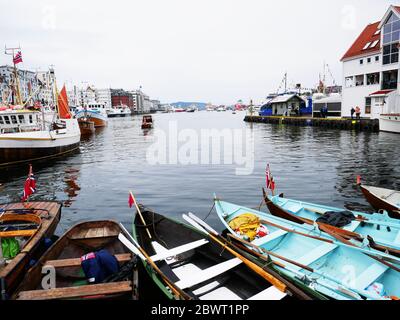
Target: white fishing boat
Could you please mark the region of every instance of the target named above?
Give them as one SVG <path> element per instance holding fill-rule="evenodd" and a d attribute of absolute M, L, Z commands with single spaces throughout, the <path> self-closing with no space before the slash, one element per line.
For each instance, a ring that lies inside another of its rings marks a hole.
<path fill-rule="evenodd" d="M 385 132 L 400 133 L 400 113 L 394 113 L 392 114 L 381 114 L 380 117 L 380 130 Z"/>
<path fill-rule="evenodd" d="M 69 111 L 66 96 L 65 87 L 59 96 L 57 117 L 51 116 L 43 111 L 39 111 L 17 108 L 11 108 L 0 110 L 0 168 L 62 155 L 75 150 L 79 148 L 80 140 L 80 130 L 77 119 L 73 119 Z"/>
<path fill-rule="evenodd" d="M 128 106 L 124 105 L 122 105 L 120 106 L 112 107 L 106 111 L 109 118 L 120 117 L 127 117 L 132 115 L 132 111 L 131 110 Z"/>
<path fill-rule="evenodd" d="M 396 133 L 400 133 L 400 96 L 397 91 L 391 91 L 385 96 L 384 103 L 380 105 L 382 111 L 379 117 L 380 131 Z"/>
<path fill-rule="evenodd" d="M 75 117 L 77 119 L 82 119 L 86 121 L 93 121 L 96 128 L 103 127 L 107 126 L 108 122 L 108 119 L 107 110 L 104 104 L 98 103 L 89 103 L 82 107 L 79 107 L 76 112 Z"/>

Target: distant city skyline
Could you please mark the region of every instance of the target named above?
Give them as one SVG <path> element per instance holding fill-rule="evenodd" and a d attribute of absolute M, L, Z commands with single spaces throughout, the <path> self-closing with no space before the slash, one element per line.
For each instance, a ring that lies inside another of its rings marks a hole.
<path fill-rule="evenodd" d="M 305 88 L 315 87 L 323 70 L 323 63 L 327 63 L 337 84 L 342 85 L 342 66 L 340 59 L 367 24 L 380 20 L 392 1 L 373 0 L 303 1 L 268 2 L 260 0 L 247 1 L 231 0 L 205 1 L 171 0 L 127 1 L 117 0 L 112 2 L 88 0 L 84 1 L 71 0 L 67 2 L 45 0 L 40 2 L 3 0 L 0 7 L 3 14 L 0 23 L 0 45 L 13 47 L 21 44 L 24 63 L 18 66 L 30 70 L 46 70 L 50 65 L 54 65 L 59 83 L 92 84 L 99 88 L 113 88 L 136 89 L 140 87 L 153 99 L 166 103 L 181 101 L 198 101 L 207 103 L 232 105 L 240 99 L 247 103 L 252 99 L 258 103 L 270 93 L 277 90 L 286 71 L 289 87 L 300 82 Z M 0 54 L 0 65 L 11 64 L 10 56 Z M 328 84 L 332 84 L 331 75 L 327 74 Z"/>

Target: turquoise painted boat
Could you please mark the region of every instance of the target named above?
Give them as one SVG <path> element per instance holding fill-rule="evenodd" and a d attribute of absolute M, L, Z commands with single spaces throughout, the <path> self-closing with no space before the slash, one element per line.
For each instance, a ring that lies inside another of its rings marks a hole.
<path fill-rule="evenodd" d="M 341 235 L 348 240 L 356 240 L 351 243 L 361 247 L 368 246 L 381 251 L 400 257 L 400 220 L 390 218 L 387 213 L 381 214 L 377 213 L 373 214 L 369 214 L 353 211 L 347 211 L 352 213 L 356 219 L 341 228 L 328 226 L 330 230 Z M 325 214 L 329 212 L 336 212 L 340 213 L 347 210 L 338 208 L 288 199 L 277 196 L 267 196 L 264 190 L 264 198 L 270 213 L 276 216 L 301 224 L 308 224 L 312 225 Z"/>
<path fill-rule="evenodd" d="M 259 252 L 270 256 L 273 261 L 281 264 L 281 267 L 277 267 L 281 272 L 294 279 L 299 279 L 305 284 L 322 294 L 333 299 L 344 300 L 386 300 L 397 299 L 400 295 L 400 263 L 399 258 L 371 249 L 364 249 L 345 244 L 326 234 L 322 235 L 314 226 L 302 225 L 255 210 L 216 199 L 215 206 L 218 215 L 228 231 L 239 237 L 244 237 L 233 230 L 229 225 L 233 220 L 246 214 L 254 215 L 260 219 L 261 225 L 268 229 L 267 235 L 254 240 L 251 244 L 257 247 Z M 383 259 L 390 260 L 390 263 L 382 260 Z"/>

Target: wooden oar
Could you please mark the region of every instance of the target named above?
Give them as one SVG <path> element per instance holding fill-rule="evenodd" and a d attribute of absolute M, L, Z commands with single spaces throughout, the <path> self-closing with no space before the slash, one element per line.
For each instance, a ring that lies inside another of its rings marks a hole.
<path fill-rule="evenodd" d="M 304 233 L 289 229 L 279 225 L 269 222 L 265 220 L 260 220 L 261 223 L 264 224 L 279 228 L 285 231 L 303 236 L 314 239 L 333 244 L 335 244 L 334 241 L 327 239 L 309 235 L 309 234 Z M 383 257 L 379 257 L 373 254 L 362 251 L 362 253 L 380 262 L 396 271 L 400 272 L 400 268 L 386 261 L 391 259 L 389 258 Z M 347 241 L 342 241 L 346 239 L 344 239 L 339 235 L 332 232 L 328 232 L 328 234 L 347 245 L 357 248 L 355 245 Z M 379 255 L 378 251 L 376 254 Z"/>
<path fill-rule="evenodd" d="M 249 246 L 256 250 L 259 250 L 263 252 L 268 255 L 272 256 L 289 263 L 311 272 L 314 272 L 313 269 L 305 265 L 301 264 L 272 252 L 265 249 L 257 246 L 249 242 L 244 240 L 237 237 L 232 234 L 228 234 L 228 237 L 233 239 L 247 246 Z M 255 253 L 260 257 L 265 257 L 261 254 L 259 254 L 251 250 L 251 251 Z"/>
<path fill-rule="evenodd" d="M 346 238 L 356 239 L 357 240 L 362 242 L 364 238 L 359 234 L 357 233 L 346 230 L 326 224 L 317 222 L 313 220 L 301 217 L 294 214 L 280 207 L 279 208 L 280 210 L 285 211 L 286 214 L 293 217 L 295 219 L 305 224 L 311 225 L 315 225 L 316 222 L 318 226 L 325 226 L 325 228 L 328 228 L 341 234 Z M 267 203 L 273 203 L 269 199 L 265 190 L 264 188 L 263 190 L 264 200 L 267 205 L 269 204 Z M 310 209 L 304 208 L 308 211 Z M 278 205 L 272 204 L 276 206 Z"/>
<path fill-rule="evenodd" d="M 328 239 L 310 235 L 305 233 L 299 232 L 292 229 L 286 228 L 284 227 L 273 223 L 265 220 L 260 220 L 261 223 L 264 224 L 274 227 L 278 228 L 287 232 L 296 234 L 310 238 L 333 244 L 334 244 L 334 241 Z"/>
<path fill-rule="evenodd" d="M 130 242 L 124 235 L 120 234 L 119 238 L 122 243 L 129 249 L 134 253 L 138 255 L 142 260 L 147 261 L 156 273 L 157 272 L 162 279 L 171 290 L 177 298 L 182 298 L 186 300 L 192 300 L 192 298 L 185 292 L 173 283 L 159 268 L 151 258 L 146 252 L 129 233 L 122 224 L 120 224 L 121 228 L 124 232 L 130 238 Z M 127 245 L 122 236 L 128 241 L 135 246 L 137 250 L 136 250 Z M 140 254 L 139 255 L 137 251 L 138 249 Z"/>
<path fill-rule="evenodd" d="M 213 229 L 204 222 L 199 219 L 193 214 L 189 213 L 189 216 L 183 214 L 183 218 L 194 227 L 198 230 L 204 234 L 208 235 L 214 242 L 218 244 L 234 256 L 241 260 L 246 266 L 262 277 L 283 293 L 286 293 L 287 287 L 285 284 L 275 277 L 268 273 L 263 269 L 231 248 L 230 249 L 229 245 L 217 238 L 219 237 L 223 238 Z M 201 221 L 201 225 L 199 224 L 199 220 Z"/>
<path fill-rule="evenodd" d="M 321 277 L 321 276 L 329 280 L 333 281 L 337 283 L 338 280 L 331 277 L 325 274 L 320 273 L 319 271 L 309 267 L 305 266 L 293 261 L 275 254 L 268 251 L 262 248 L 247 242 L 248 241 L 240 240 L 240 241 L 256 250 L 246 249 L 259 258 L 265 261 L 268 261 L 266 257 L 257 251 L 263 251 L 268 254 L 291 264 L 296 265 L 303 269 L 313 273 L 318 276 Z M 360 294 L 371 299 L 377 299 L 371 295 L 365 290 L 359 290 L 355 288 L 335 287 L 329 286 L 326 284 L 318 283 L 322 286 L 330 289 L 336 291 L 340 291 L 340 292 L 359 300 L 362 298 L 358 295 Z M 276 266 L 283 268 L 300 276 L 304 276 L 304 274 L 299 272 L 298 271 L 288 267 L 283 264 L 276 261 L 273 261 Z M 239 241 L 239 238 L 232 236 L 234 239 Z"/>
<path fill-rule="evenodd" d="M 150 239 L 152 239 L 151 233 L 150 232 L 146 226 L 146 223 L 140 209 L 134 196 L 131 190 L 130 193 L 130 194 L 134 201 L 134 204 L 137 210 L 137 214 L 138 213 L 141 220 L 143 224 L 143 225 L 145 228 Z"/>

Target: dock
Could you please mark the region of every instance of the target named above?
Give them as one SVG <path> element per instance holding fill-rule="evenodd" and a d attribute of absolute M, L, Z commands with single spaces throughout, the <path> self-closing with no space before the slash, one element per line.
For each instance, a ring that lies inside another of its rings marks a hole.
<path fill-rule="evenodd" d="M 253 116 L 247 115 L 244 120 L 245 122 L 254 123 L 262 123 L 280 125 L 302 126 L 319 127 L 332 129 L 349 130 L 365 131 L 374 132 L 379 132 L 379 119 L 363 119 L 359 120 L 347 118 L 323 118 L 301 117 L 270 116 Z"/>

